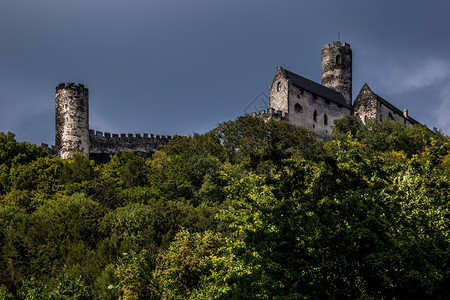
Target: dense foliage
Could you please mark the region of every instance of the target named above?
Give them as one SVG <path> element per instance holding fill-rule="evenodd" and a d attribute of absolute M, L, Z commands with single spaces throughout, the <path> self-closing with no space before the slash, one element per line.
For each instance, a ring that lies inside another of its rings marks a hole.
<path fill-rule="evenodd" d="M 450 142 L 448 137 L 422 126 L 408 127 L 398 123 L 372 121 L 365 127 L 352 116 L 336 121 L 331 142 L 316 141 L 306 129 L 275 121 L 264 122 L 256 117 L 239 117 L 236 121 L 225 122 L 206 134 L 177 138 L 148 159 L 133 153 L 114 155 L 109 163 L 97 165 L 80 154 L 64 161 L 33 145 L 16 142 L 13 134 L 0 133 L 0 299 L 336 299 L 444 299 L 450 296 Z"/>

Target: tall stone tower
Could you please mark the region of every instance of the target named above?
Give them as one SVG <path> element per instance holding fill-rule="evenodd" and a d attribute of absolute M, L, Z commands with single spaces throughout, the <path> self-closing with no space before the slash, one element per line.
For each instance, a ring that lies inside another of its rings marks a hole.
<path fill-rule="evenodd" d="M 345 43 L 337 42 L 333 42 L 333 45 L 325 44 L 321 51 L 321 79 L 322 85 L 341 93 L 344 97 L 347 103 L 351 106 L 352 104 L 352 50 L 349 44 Z"/>
<path fill-rule="evenodd" d="M 82 85 L 68 84 L 61 83 L 56 87 L 55 106 L 55 145 L 59 150 L 59 156 L 64 159 L 71 157 L 75 153 L 82 153 L 89 156 L 89 149 L 90 145 L 89 140 L 89 120 L 88 97 L 88 89 Z"/>

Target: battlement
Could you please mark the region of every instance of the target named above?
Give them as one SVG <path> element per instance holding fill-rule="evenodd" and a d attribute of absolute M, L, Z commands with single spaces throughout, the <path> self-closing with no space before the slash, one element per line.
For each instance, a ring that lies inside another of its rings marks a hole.
<path fill-rule="evenodd" d="M 349 44 L 345 42 L 341 43 L 340 41 L 334 41 L 332 44 L 328 43 L 324 45 L 322 49 L 336 47 L 344 47 L 350 49 L 351 49 L 351 48 L 350 44 Z"/>
<path fill-rule="evenodd" d="M 266 112 L 266 110 L 262 110 L 257 113 L 255 112 L 249 113 L 246 115 L 250 116 L 259 117 L 265 120 L 266 121 L 270 119 L 277 120 L 281 121 L 286 119 L 288 114 L 287 113 L 280 110 L 275 111 L 273 108 L 268 108 Z"/>
<path fill-rule="evenodd" d="M 93 137 L 98 138 L 113 139 L 122 140 L 120 139 L 128 140 L 132 139 L 139 140 L 146 139 L 165 140 L 169 140 L 174 139 L 174 135 L 162 135 L 150 133 L 126 133 L 128 134 L 122 133 L 112 133 L 99 131 L 95 131 L 91 129 L 89 131 L 90 136 Z"/>
<path fill-rule="evenodd" d="M 64 89 L 68 89 L 78 91 L 84 91 L 82 92 L 89 90 L 82 84 L 76 84 L 68 82 L 69 83 L 61 83 L 55 88 L 56 92 L 57 92 Z"/>
<path fill-rule="evenodd" d="M 58 155 L 59 151 L 59 150 L 56 146 L 52 145 L 50 146 L 46 143 L 40 143 L 40 148 L 47 150 L 50 154 L 54 155 Z"/>
<path fill-rule="evenodd" d="M 169 135 L 162 135 L 150 133 L 114 133 L 91 130 L 89 132 L 89 140 L 90 148 L 89 157 L 98 163 L 108 162 L 110 155 L 122 152 L 129 152 L 131 151 L 145 155 L 150 156 L 157 151 L 160 146 L 168 144 L 173 139 L 177 136 Z"/>

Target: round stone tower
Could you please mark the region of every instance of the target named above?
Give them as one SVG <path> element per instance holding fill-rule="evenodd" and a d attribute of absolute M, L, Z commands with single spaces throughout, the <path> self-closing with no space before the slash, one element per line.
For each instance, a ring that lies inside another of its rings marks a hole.
<path fill-rule="evenodd" d="M 70 83 L 66 84 L 62 83 L 56 87 L 55 108 L 55 145 L 59 151 L 59 156 L 64 159 L 69 158 L 75 153 L 82 153 L 89 156 L 89 120 L 88 97 L 88 89 L 81 84 L 77 85 Z"/>
<path fill-rule="evenodd" d="M 333 45 L 325 44 L 321 51 L 321 79 L 322 85 L 341 93 L 344 97 L 347 103 L 351 106 L 352 104 L 352 50 L 349 44 L 345 43 L 337 42 L 333 42 Z"/>

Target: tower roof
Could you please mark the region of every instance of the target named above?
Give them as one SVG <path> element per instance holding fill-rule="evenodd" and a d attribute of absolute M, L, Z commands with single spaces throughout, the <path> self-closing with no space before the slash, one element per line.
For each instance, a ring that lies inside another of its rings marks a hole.
<path fill-rule="evenodd" d="M 343 95 L 342 94 L 324 86 L 308 79 L 299 75 L 289 71 L 281 67 L 284 71 L 288 79 L 290 79 L 293 84 L 298 87 L 309 91 L 320 96 L 336 103 L 343 106 L 351 109 L 352 107 L 347 104 Z"/>

